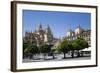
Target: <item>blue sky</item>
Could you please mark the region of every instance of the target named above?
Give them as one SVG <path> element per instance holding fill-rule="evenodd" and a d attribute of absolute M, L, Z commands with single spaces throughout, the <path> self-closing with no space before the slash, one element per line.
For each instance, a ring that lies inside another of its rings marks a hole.
<path fill-rule="evenodd" d="M 48 25 L 49 25 L 52 31 L 54 36 L 57 37 L 62 37 L 66 35 L 66 33 L 68 30 L 71 24 L 71 29 L 74 30 L 75 30 L 78 25 L 79 25 L 84 29 L 90 29 L 91 27 L 91 14 L 89 13 L 84 13 L 80 12 L 82 13 L 76 12 L 63 12 L 49 11 L 41 11 L 27 10 L 23 10 L 23 35 L 26 31 L 31 32 L 29 31 L 34 31 L 37 26 L 41 23 L 43 26 Z"/>

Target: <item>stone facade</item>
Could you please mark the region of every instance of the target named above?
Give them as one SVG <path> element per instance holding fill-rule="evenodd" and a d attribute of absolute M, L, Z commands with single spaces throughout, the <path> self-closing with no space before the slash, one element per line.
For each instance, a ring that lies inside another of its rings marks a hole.
<path fill-rule="evenodd" d="M 32 43 L 37 45 L 38 46 L 42 45 L 43 44 L 51 44 L 53 41 L 53 35 L 51 30 L 49 26 L 49 25 L 45 28 L 43 28 L 41 24 L 40 24 L 38 28 L 38 29 L 33 32 L 25 32 L 24 42 L 27 43 Z"/>
<path fill-rule="evenodd" d="M 78 38 L 82 38 L 86 40 L 88 43 L 90 47 L 91 45 L 91 30 L 86 30 L 82 29 L 79 25 L 75 30 L 74 32 L 71 28 L 67 31 L 67 34 L 63 37 L 65 38 L 60 39 L 62 38 L 59 39 L 53 36 L 53 34 L 49 26 L 49 24 L 45 29 L 41 24 L 37 27 L 39 28 L 37 29 L 33 32 L 25 32 L 24 43 L 32 43 L 37 45 L 38 46 L 39 46 L 43 44 L 54 45 L 55 46 L 56 45 L 57 47 L 58 42 L 66 38 L 68 40 L 74 40 Z"/>
<path fill-rule="evenodd" d="M 82 29 L 79 25 L 75 30 L 76 31 L 74 31 L 70 29 L 69 29 L 65 38 L 67 38 L 69 40 L 74 40 L 78 38 L 82 38 L 86 40 L 88 43 L 90 47 L 91 45 L 91 30 L 86 30 Z"/>

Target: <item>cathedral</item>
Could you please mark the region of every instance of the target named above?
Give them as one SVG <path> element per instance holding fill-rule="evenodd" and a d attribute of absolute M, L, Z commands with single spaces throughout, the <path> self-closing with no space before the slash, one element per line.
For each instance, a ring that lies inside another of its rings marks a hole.
<path fill-rule="evenodd" d="M 52 44 L 54 37 L 53 39 L 53 34 L 51 30 L 49 25 L 45 28 L 43 27 L 41 23 L 40 24 L 38 27 L 38 29 L 37 29 L 33 32 L 25 32 L 24 43 L 28 43 L 37 44 L 35 45 L 39 46 L 43 44 Z"/>
<path fill-rule="evenodd" d="M 74 40 L 78 38 L 82 38 L 86 40 L 88 43 L 90 47 L 91 45 L 91 38 L 90 40 L 91 36 L 91 30 L 87 29 L 89 30 L 86 30 L 80 27 L 80 24 L 75 30 L 74 32 L 71 28 L 67 31 L 65 36 L 61 39 L 62 38 L 59 39 L 54 37 L 50 27 L 49 25 L 44 28 L 42 24 L 40 23 L 37 29 L 33 32 L 25 32 L 25 35 L 23 39 L 24 43 L 30 43 L 34 44 L 38 46 L 40 46 L 44 44 L 53 45 L 56 47 L 57 47 L 58 42 L 61 41 L 66 38 L 68 40 Z"/>

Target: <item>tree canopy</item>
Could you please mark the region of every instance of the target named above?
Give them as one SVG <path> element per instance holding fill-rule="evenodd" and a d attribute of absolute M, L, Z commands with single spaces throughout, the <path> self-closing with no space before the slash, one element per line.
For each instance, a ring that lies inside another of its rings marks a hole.
<path fill-rule="evenodd" d="M 41 53 L 49 53 L 51 49 L 51 46 L 46 44 L 45 44 L 41 46 L 40 45 L 40 49 Z"/>
<path fill-rule="evenodd" d="M 35 45 L 32 44 L 28 46 L 24 51 L 26 53 L 36 54 L 39 53 L 39 48 Z"/>

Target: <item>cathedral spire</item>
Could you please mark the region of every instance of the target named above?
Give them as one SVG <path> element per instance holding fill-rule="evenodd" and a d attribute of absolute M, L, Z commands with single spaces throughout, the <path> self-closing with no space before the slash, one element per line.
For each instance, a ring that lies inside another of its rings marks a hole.
<path fill-rule="evenodd" d="M 30 33 L 32 33 L 32 27 L 31 23 L 29 27 L 30 29 Z"/>
<path fill-rule="evenodd" d="M 48 26 L 47 24 L 47 29 L 51 30 L 50 29 L 49 24 Z"/>
<path fill-rule="evenodd" d="M 41 21 L 39 25 L 39 30 L 42 30 L 42 26 Z"/>
<path fill-rule="evenodd" d="M 81 28 L 80 23 L 77 28 Z"/>
<path fill-rule="evenodd" d="M 51 33 L 51 30 L 49 25 L 47 25 L 46 31 L 47 33 Z"/>

